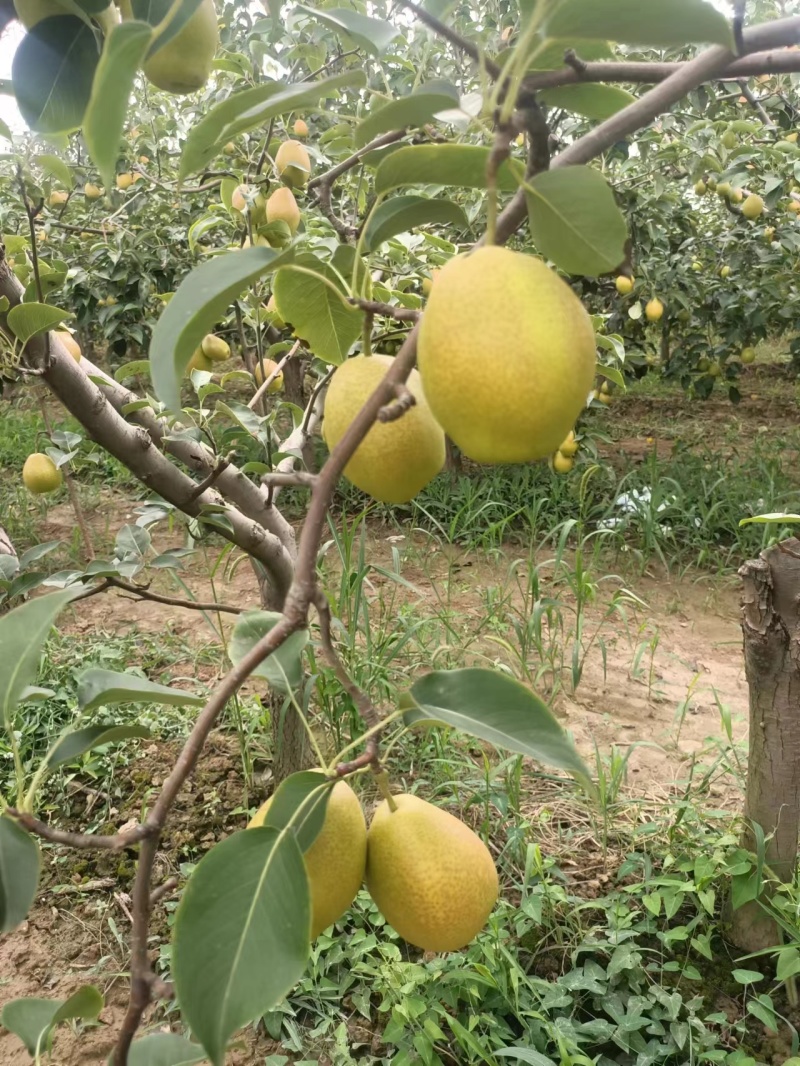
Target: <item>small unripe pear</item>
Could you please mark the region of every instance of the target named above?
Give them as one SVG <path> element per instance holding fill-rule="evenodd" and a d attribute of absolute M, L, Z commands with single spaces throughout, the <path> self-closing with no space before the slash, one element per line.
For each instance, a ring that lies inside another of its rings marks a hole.
<path fill-rule="evenodd" d="M 761 196 L 751 193 L 744 202 L 742 206 L 742 213 L 748 220 L 755 220 L 760 217 L 764 210 L 765 206 L 764 202 Z"/>
<path fill-rule="evenodd" d="M 22 472 L 23 483 L 30 492 L 37 495 L 49 494 L 57 490 L 61 485 L 63 480 L 61 472 L 50 457 L 43 453 L 32 453 L 25 461 Z"/>

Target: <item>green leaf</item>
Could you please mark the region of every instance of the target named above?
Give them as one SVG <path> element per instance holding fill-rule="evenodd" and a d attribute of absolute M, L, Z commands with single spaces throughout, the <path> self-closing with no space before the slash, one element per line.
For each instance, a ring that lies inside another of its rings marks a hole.
<path fill-rule="evenodd" d="M 274 794 L 264 824 L 279 831 L 291 826 L 297 837 L 299 847 L 303 853 L 312 845 L 323 825 L 331 790 L 335 784 L 320 771 L 302 771 L 291 775 L 283 781 Z"/>
<path fill-rule="evenodd" d="M 93 986 L 84 986 L 65 1001 L 37 998 L 27 998 L 11 1001 L 4 1007 L 0 1020 L 5 1028 L 17 1035 L 32 1056 L 42 1052 L 49 1046 L 53 1030 L 60 1022 L 75 1019 L 96 1019 L 104 1006 L 103 995 Z"/>
<path fill-rule="evenodd" d="M 378 196 L 400 186 L 430 184 L 486 189 L 486 168 L 491 149 L 479 146 L 452 144 L 405 146 L 382 161 L 377 168 L 375 179 L 375 191 Z M 503 191 L 515 191 L 519 184 L 506 162 L 498 170 L 498 190 Z"/>
<path fill-rule="evenodd" d="M 146 727 L 134 725 L 115 725 L 110 723 L 82 728 L 66 734 L 55 744 L 46 757 L 47 766 L 51 767 L 72 761 L 85 752 L 106 744 L 133 738 L 148 738 L 151 734 Z"/>
<path fill-rule="evenodd" d="M 545 32 L 547 37 L 584 37 L 615 41 L 619 43 L 658 47 L 670 47 L 696 43 L 717 43 L 733 48 L 733 37 L 728 19 L 704 0 L 636 0 L 563 0 L 545 24 Z"/>
<path fill-rule="evenodd" d="M 182 690 L 161 685 L 129 673 L 109 671 L 97 668 L 93 668 L 84 672 L 79 679 L 77 696 L 79 707 L 83 714 L 100 706 L 125 703 L 151 703 L 178 706 L 201 706 L 206 702 L 204 697 Z"/>
<path fill-rule="evenodd" d="M 37 154 L 34 158 L 34 162 L 46 172 L 50 174 L 67 189 L 71 189 L 74 184 L 72 172 L 65 162 L 57 156 L 50 154 Z"/>
<path fill-rule="evenodd" d="M 12 66 L 12 78 L 17 102 L 23 118 L 29 127 L 39 133 L 55 133 L 72 130 L 80 126 L 90 98 L 94 73 L 99 61 L 97 44 L 93 30 L 73 14 L 45 18 L 24 36 L 15 53 Z"/>
<path fill-rule="evenodd" d="M 531 179 L 526 193 L 531 234 L 540 253 L 567 273 L 597 276 L 617 268 L 624 261 L 627 227 L 609 186 L 601 173 L 589 167 L 574 166 L 544 172 Z"/>
<path fill-rule="evenodd" d="M 278 649 L 263 660 L 253 671 L 253 675 L 265 678 L 271 687 L 280 692 L 296 691 L 303 679 L 302 653 L 309 639 L 308 631 L 304 629 L 290 635 Z M 252 649 L 282 618 L 281 613 L 266 611 L 248 611 L 238 617 L 231 638 L 228 651 L 231 661 L 235 664 L 239 663 Z"/>
<path fill-rule="evenodd" d="M 530 1066 L 554 1066 L 553 1060 L 531 1049 L 523 1047 L 509 1047 L 509 1048 L 494 1049 L 494 1055 L 499 1057 L 510 1058 L 516 1061 L 530 1064 Z"/>
<path fill-rule="evenodd" d="M 363 313 L 346 303 L 346 296 L 340 279 L 333 268 L 309 253 L 296 256 L 295 264 L 311 274 L 288 268 L 278 270 L 274 280 L 273 291 L 281 318 L 291 324 L 295 335 L 302 338 L 314 355 L 328 363 L 339 364 L 344 360 L 351 346 L 360 335 L 363 323 Z"/>
<path fill-rule="evenodd" d="M 454 202 L 439 198 L 433 199 L 416 195 L 405 195 L 392 198 L 379 205 L 371 214 L 364 232 L 364 247 L 367 252 L 373 251 L 383 242 L 398 234 L 407 232 L 415 227 L 434 223 L 447 224 L 458 229 L 468 229 L 468 221 L 462 208 Z"/>
<path fill-rule="evenodd" d="M 774 513 L 769 513 L 742 519 L 739 524 L 740 528 L 751 524 L 792 524 L 800 522 L 800 515 L 791 513 L 776 512 Z"/>
<path fill-rule="evenodd" d="M 572 49 L 584 62 L 594 62 L 614 59 L 614 52 L 606 40 L 572 37 L 568 40 L 548 38 L 544 41 L 538 36 L 533 45 L 535 51 L 529 62 L 529 70 L 560 70 L 565 67 L 564 56 L 567 49 Z"/>
<path fill-rule="evenodd" d="M 236 833 L 221 842 L 201 859 L 190 879 L 177 910 L 172 947 L 172 974 L 184 1017 L 214 1066 L 223 1066 L 227 1042 L 238 1029 L 275 1007 L 302 975 L 310 952 L 310 895 L 305 865 L 294 832 L 267 828 L 254 828 Z"/>
<path fill-rule="evenodd" d="M 257 247 L 232 252 L 214 257 L 193 270 L 183 281 L 165 308 L 154 329 L 150 349 L 151 374 L 156 394 L 169 410 L 178 411 L 180 404 L 180 384 L 192 354 L 232 302 L 249 284 L 292 258 L 292 249 L 279 253 L 267 248 Z"/>
<path fill-rule="evenodd" d="M 544 702 L 519 682 L 498 671 L 475 668 L 447 671 L 434 671 L 420 678 L 401 699 L 406 726 L 414 726 L 435 722 L 444 723 L 503 749 L 527 756 L 543 764 L 564 769 L 585 781 L 589 780 L 588 770 L 568 737 Z"/>
<path fill-rule="evenodd" d="M 776 968 L 776 979 L 780 982 L 786 981 L 792 977 L 800 973 L 800 952 L 796 947 L 786 946 L 781 948 L 777 957 Z"/>
<path fill-rule="evenodd" d="M 179 1035 L 170 1033 L 156 1033 L 134 1041 L 128 1055 L 128 1066 L 190 1066 L 207 1060 L 203 1050 L 197 1045 Z M 113 1052 L 108 1061 L 108 1066 L 113 1066 Z"/>
<path fill-rule="evenodd" d="M 41 651 L 56 617 L 66 604 L 79 593 L 80 589 L 72 588 L 31 600 L 0 617 L 0 647 L 3 651 L 0 660 L 0 717 L 7 728 L 11 727 L 13 711 L 23 691 L 36 680 Z"/>
<path fill-rule="evenodd" d="M 598 84 L 586 84 L 584 85 L 570 85 L 544 90 L 538 94 L 541 100 L 552 107 L 561 108 L 597 121 L 603 121 L 637 100 L 631 93 L 617 87 Z"/>
<path fill-rule="evenodd" d="M 383 132 L 411 127 L 419 127 L 428 122 L 439 112 L 458 107 L 460 100 L 458 89 L 447 81 L 431 81 L 421 86 L 409 95 L 374 108 L 358 125 L 355 135 L 355 146 L 361 147 Z"/>
<path fill-rule="evenodd" d="M 0 933 L 6 934 L 24 921 L 36 895 L 40 870 L 39 848 L 32 837 L 7 816 L 0 816 Z"/>
<path fill-rule="evenodd" d="M 400 30 L 390 23 L 366 16 L 350 9 L 334 8 L 322 10 L 299 4 L 292 10 L 304 13 L 316 21 L 320 22 L 337 32 L 342 32 L 351 37 L 354 43 L 374 55 L 378 55 L 385 51 L 394 39 L 400 35 Z"/>
<path fill-rule="evenodd" d="M 234 93 L 221 103 L 211 109 L 205 117 L 191 128 L 186 140 L 180 161 L 179 180 L 204 167 L 218 152 L 219 146 L 243 133 L 263 126 L 276 117 L 294 110 L 319 110 L 320 101 L 335 95 L 342 89 L 363 86 L 366 81 L 364 71 L 356 70 L 311 83 L 299 83 L 288 85 L 272 83 Z"/>
<path fill-rule="evenodd" d="M 95 73 L 91 96 L 85 116 L 83 133 L 90 154 L 106 186 L 112 185 L 133 83 L 152 37 L 152 29 L 145 22 L 127 21 L 114 27 L 105 41 L 103 51 Z"/>
<path fill-rule="evenodd" d="M 734 968 L 731 972 L 731 976 L 737 983 L 745 985 L 753 984 L 764 980 L 764 976 L 761 972 L 745 969 Z"/>
<path fill-rule="evenodd" d="M 52 330 L 65 320 L 74 316 L 69 312 L 50 305 L 34 302 L 18 304 L 8 312 L 7 320 L 10 327 L 21 344 L 25 345 L 30 338 L 38 334 Z"/>

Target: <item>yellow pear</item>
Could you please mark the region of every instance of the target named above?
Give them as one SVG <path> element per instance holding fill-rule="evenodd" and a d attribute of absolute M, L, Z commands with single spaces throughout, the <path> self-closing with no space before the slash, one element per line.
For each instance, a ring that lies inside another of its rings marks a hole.
<path fill-rule="evenodd" d="M 552 462 L 552 466 L 555 473 L 562 474 L 568 473 L 572 470 L 574 463 L 574 458 L 563 454 L 560 450 L 555 453 Z"/>
<path fill-rule="evenodd" d="M 37 495 L 53 493 L 61 486 L 63 478 L 61 472 L 49 456 L 43 453 L 32 453 L 25 461 L 22 472 L 23 483 L 30 492 Z"/>
<path fill-rule="evenodd" d="M 424 297 L 429 297 L 432 290 L 433 284 L 439 272 L 439 269 L 433 269 L 429 277 L 423 278 L 421 285 L 422 291 Z"/>
<path fill-rule="evenodd" d="M 755 361 L 756 355 L 755 349 L 751 347 L 747 347 L 742 350 L 740 357 L 742 364 L 751 364 Z"/>
<path fill-rule="evenodd" d="M 217 18 L 213 0 L 202 0 L 200 6 L 174 37 L 151 56 L 143 65 L 143 71 L 150 82 L 162 90 L 175 94 L 184 94 L 194 92 L 204 86 L 211 72 L 219 41 Z"/>
<path fill-rule="evenodd" d="M 203 338 L 200 348 L 204 356 L 214 362 L 221 362 L 230 358 L 231 350 L 227 342 L 214 334 L 209 334 Z"/>
<path fill-rule="evenodd" d="M 394 812 L 386 799 L 377 807 L 367 835 L 366 886 L 383 916 L 406 941 L 426 951 L 454 951 L 467 945 L 483 927 L 498 897 L 498 878 L 492 857 L 486 846 L 470 828 L 454 816 L 414 795 L 401 794 L 393 797 Z"/>
<path fill-rule="evenodd" d="M 51 207 L 61 206 L 67 203 L 70 194 L 63 190 L 54 190 L 49 197 L 48 202 Z"/>
<path fill-rule="evenodd" d="M 412 369 L 406 384 L 416 401 L 399 419 L 385 423 L 375 422 L 344 469 L 344 476 L 364 492 L 383 502 L 403 504 L 412 498 L 440 472 L 445 460 L 444 433 L 435 420 L 427 403 L 419 373 Z M 369 356 L 360 355 L 347 360 L 337 368 L 328 387 L 324 411 L 323 436 L 330 449 L 334 448 L 393 363 L 393 357 L 376 354 Z"/>
<path fill-rule="evenodd" d="M 274 294 L 272 294 L 269 299 L 266 305 L 266 310 L 271 316 L 272 325 L 278 330 L 282 331 L 286 328 L 286 324 L 279 314 Z"/>
<path fill-rule="evenodd" d="M 247 209 L 248 202 L 247 197 L 248 188 L 244 185 L 239 185 L 233 192 L 231 198 L 231 207 L 239 212 L 244 213 Z"/>
<path fill-rule="evenodd" d="M 303 187 L 308 180 L 311 169 L 311 160 L 306 148 L 296 140 L 288 140 L 280 144 L 275 157 L 275 164 L 279 176 L 286 185 L 293 187 Z"/>
<path fill-rule="evenodd" d="M 701 196 L 705 195 L 707 191 L 707 187 L 706 182 L 700 179 L 694 184 L 694 190 L 697 196 Z"/>
<path fill-rule="evenodd" d="M 662 318 L 664 311 L 664 305 L 659 299 L 654 297 L 646 304 L 645 313 L 647 320 L 651 322 L 657 322 Z"/>
<path fill-rule="evenodd" d="M 257 386 L 260 387 L 274 372 L 277 368 L 277 363 L 270 359 L 263 359 L 263 373 L 261 364 L 257 360 L 254 371 L 254 376 Z M 284 381 L 283 372 L 281 371 L 270 384 L 267 389 L 267 393 L 276 393 L 282 390 Z"/>
<path fill-rule="evenodd" d="M 312 940 L 341 917 L 350 907 L 363 881 L 366 858 L 367 837 L 365 818 L 357 797 L 346 781 L 339 781 L 333 788 L 327 805 L 324 823 L 317 837 L 303 855 L 309 880 L 312 913 L 311 926 Z M 263 825 L 272 800 L 270 797 L 259 809 L 248 824 L 249 828 Z"/>
<path fill-rule="evenodd" d="M 187 365 L 186 372 L 188 377 L 193 370 L 198 370 L 212 372 L 214 368 L 214 361 L 203 353 L 202 348 L 197 348 L 193 354 Z"/>
<path fill-rule="evenodd" d="M 595 373 L 595 336 L 590 318 L 569 286 L 538 258 L 491 245 L 451 260 L 440 270 L 419 327 L 418 364 L 425 394 L 434 417 L 467 456 L 479 462 L 519 462 L 551 456 L 574 424 L 585 404 Z"/>
<path fill-rule="evenodd" d="M 270 223 L 282 220 L 287 224 L 292 234 L 296 232 L 300 223 L 301 215 L 299 207 L 291 189 L 284 187 L 274 191 L 266 201 L 266 221 Z"/>
<path fill-rule="evenodd" d="M 56 330 L 55 335 L 64 346 L 77 364 L 81 362 L 82 354 L 80 346 L 71 333 L 66 330 Z"/>
<path fill-rule="evenodd" d="M 764 201 L 761 196 L 754 194 L 750 194 L 745 200 L 742 206 L 742 213 L 748 220 L 756 220 L 763 213 L 765 206 Z"/>
<path fill-rule="evenodd" d="M 617 292 L 621 295 L 629 295 L 634 286 L 634 278 L 627 276 L 621 275 L 616 278 L 615 285 Z"/>
<path fill-rule="evenodd" d="M 566 438 L 561 444 L 558 449 L 561 454 L 567 457 L 573 457 L 579 451 L 579 445 L 575 438 L 574 431 L 570 431 Z"/>
<path fill-rule="evenodd" d="M 93 183 L 86 183 L 84 187 L 84 194 L 87 199 L 93 200 L 101 198 L 103 196 L 104 192 L 103 188 Z"/>
<path fill-rule="evenodd" d="M 134 175 L 128 172 L 121 173 L 116 176 L 116 185 L 118 189 L 124 191 L 131 187 L 134 183 Z"/>
<path fill-rule="evenodd" d="M 303 119 L 299 118 L 294 123 L 293 128 L 293 132 L 296 137 L 308 137 L 309 129 L 307 124 Z"/>

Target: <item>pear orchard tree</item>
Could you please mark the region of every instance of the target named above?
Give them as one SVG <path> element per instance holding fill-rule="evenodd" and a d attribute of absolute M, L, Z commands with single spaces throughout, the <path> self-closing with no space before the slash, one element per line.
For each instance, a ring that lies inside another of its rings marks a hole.
<path fill-rule="evenodd" d="M 412 681 L 394 708 L 378 707 L 347 673 L 332 636 L 331 610 L 315 566 L 334 491 L 342 476 L 380 500 L 406 502 L 443 467 L 446 434 L 478 462 L 570 461 L 576 446 L 573 428 L 597 373 L 593 322 L 560 273 L 586 279 L 619 274 L 628 258 L 626 223 L 599 168 L 588 165 L 704 85 L 800 70 L 800 16 L 746 25 L 700 0 L 539 0 L 518 11 L 487 4 L 484 30 L 467 11 L 442 21 L 408 0 L 384 19 L 381 10 L 290 8 L 268 0 L 263 19 L 235 4 L 216 14 L 210 0 L 125 0 L 117 7 L 98 0 L 17 0 L 17 14 L 27 30 L 13 63 L 13 92 L 30 130 L 64 146 L 60 155 L 27 141 L 4 188 L 21 213 L 0 260 L 0 323 L 4 378 L 45 388 L 152 493 L 147 521 L 182 513 L 193 532 L 214 532 L 251 559 L 261 582 L 262 610 L 184 602 L 183 606 L 237 614 L 229 649 L 232 665 L 207 698 L 124 674 L 88 669 L 78 683 L 76 719 L 35 767 L 21 759 L 14 732 L 33 695 L 42 647 L 60 610 L 111 587 L 181 605 L 131 580 L 130 554 L 148 550 L 147 522 L 127 529 L 116 564 L 95 562 L 0 618 L 0 689 L 16 784 L 0 818 L 0 918 L 5 932 L 23 922 L 38 891 L 39 840 L 69 848 L 135 851 L 129 1003 L 110 1061 L 115 1066 L 207 1060 L 219 1066 L 235 1033 L 280 1002 L 306 969 L 312 938 L 347 911 L 363 879 L 383 915 L 409 943 L 434 952 L 461 948 L 484 926 L 500 890 L 491 854 L 467 826 L 417 797 L 392 793 L 382 753 L 404 729 L 439 723 L 564 770 L 592 789 L 586 768 L 549 710 L 535 694 L 496 670 L 434 671 Z M 130 96 L 143 91 L 144 80 L 169 94 L 206 94 L 180 108 L 172 137 L 155 145 L 159 162 L 179 152 L 177 183 L 151 177 L 148 196 L 215 191 L 245 223 L 238 248 L 204 247 L 154 324 L 147 365 L 110 375 L 76 349 L 58 295 L 70 264 L 46 256 L 37 235 L 46 201 L 62 227 L 77 173 L 91 202 L 113 199 L 100 234 L 117 221 L 146 167 L 117 169 Z M 199 862 L 183 891 L 171 935 L 171 984 L 159 979 L 150 962 L 152 909 L 174 885 L 153 883 L 160 840 L 171 811 L 225 705 L 250 675 L 265 680 L 274 698 L 275 792 L 246 828 L 215 845 Z M 142 726 L 98 723 L 92 711 L 140 701 L 197 707 L 194 723 L 166 780 L 153 790 L 141 819 L 109 836 L 71 831 L 37 818 L 37 800 L 50 774 L 92 747 L 147 736 Z M 311 697 L 304 661 L 313 623 L 317 642 L 365 730 L 328 759 L 305 715 Z M 103 997 L 89 985 L 65 1002 L 18 1000 L 6 1005 L 1 1018 L 39 1059 L 61 1019 L 98 1016 Z M 441 251 L 425 307 L 382 266 L 381 247 L 414 229 Z M 63 439 L 26 462 L 25 483 L 33 494 L 57 489 L 72 453 Z M 151 1003 L 175 999 L 190 1034 L 139 1033 Z M 224 370 L 231 350 L 215 331 L 232 315 L 242 337 L 253 326 L 255 355 L 242 344 L 247 370 Z M 347 777 L 371 771 L 383 799 L 369 827 Z M 276 395 L 303 359 L 314 380 L 302 407 Z M 243 464 L 220 444 L 231 424 L 260 447 L 260 460 Z M 595 122 L 553 154 L 552 126 L 565 113 Z M 308 496 L 300 539 L 278 504 L 289 485 Z M 238 139 L 254 133 L 264 144 L 244 180 L 231 163 Z M 320 426 L 331 453 L 319 472 L 303 460 Z M 629 58 L 634 48 L 677 50 L 678 60 L 653 65 Z M 413 58 L 389 94 L 384 73 L 405 48 Z M 388 328 L 403 337 L 394 358 L 372 349 Z M 448 186 L 468 190 L 470 212 L 440 193 Z M 121 383 L 147 370 L 153 387 L 134 392 Z M 331 117 L 346 119 L 315 144 L 314 128 Z M 14 575 L 14 551 L 3 549 L 3 573 Z M 617 367 L 603 366 L 601 377 L 622 382 Z"/>

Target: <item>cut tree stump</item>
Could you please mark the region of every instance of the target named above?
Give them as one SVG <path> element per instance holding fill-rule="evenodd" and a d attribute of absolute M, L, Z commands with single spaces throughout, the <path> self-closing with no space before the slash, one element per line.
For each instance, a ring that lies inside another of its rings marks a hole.
<path fill-rule="evenodd" d="M 780 881 L 791 882 L 797 865 L 800 827 L 800 540 L 793 538 L 762 552 L 758 559 L 747 561 L 739 571 L 742 581 L 742 623 L 746 677 L 749 688 L 749 752 L 745 807 L 744 847 L 756 851 L 754 824 L 760 826 L 767 838 L 765 862 Z M 775 924 L 755 900 L 731 913 L 733 943 L 747 951 L 755 951 L 781 943 L 781 936 Z"/>

